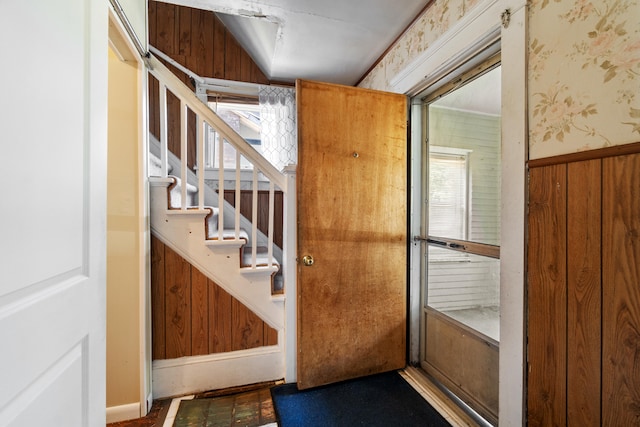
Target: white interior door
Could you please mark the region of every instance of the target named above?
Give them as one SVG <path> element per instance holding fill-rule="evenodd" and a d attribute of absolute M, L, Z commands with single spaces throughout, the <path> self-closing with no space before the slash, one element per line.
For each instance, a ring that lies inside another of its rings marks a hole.
<path fill-rule="evenodd" d="M 103 426 L 105 422 L 105 234 L 106 200 L 107 2 L 86 0 L 1 0 L 0 5 L 0 49 L 3 65 L 0 69 L 0 119 L 3 174 L 0 231 L 0 426 Z"/>

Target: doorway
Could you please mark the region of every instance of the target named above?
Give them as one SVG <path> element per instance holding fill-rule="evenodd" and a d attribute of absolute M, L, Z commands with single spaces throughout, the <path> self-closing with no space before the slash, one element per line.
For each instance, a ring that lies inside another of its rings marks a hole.
<path fill-rule="evenodd" d="M 428 374 L 489 422 L 496 425 L 498 418 L 498 389 L 500 317 L 501 155 L 501 75 L 499 53 L 464 73 L 458 72 L 451 82 L 422 98 L 423 130 L 425 145 L 422 162 L 423 190 L 422 258 L 421 283 L 422 289 L 420 365 Z"/>

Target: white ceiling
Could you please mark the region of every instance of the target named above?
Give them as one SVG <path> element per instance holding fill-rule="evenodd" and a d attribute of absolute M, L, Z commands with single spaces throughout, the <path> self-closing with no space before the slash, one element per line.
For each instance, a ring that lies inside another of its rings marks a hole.
<path fill-rule="evenodd" d="M 163 0 L 172 3 L 216 12 L 227 27 L 271 81 L 292 82 L 298 78 L 350 85 L 354 85 L 413 20 L 426 4 L 428 0 Z"/>

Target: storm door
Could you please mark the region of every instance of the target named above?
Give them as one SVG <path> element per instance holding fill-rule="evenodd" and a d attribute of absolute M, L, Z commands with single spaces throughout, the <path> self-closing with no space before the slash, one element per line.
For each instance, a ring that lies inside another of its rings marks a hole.
<path fill-rule="evenodd" d="M 423 151 L 425 218 L 423 226 L 423 269 L 422 278 L 424 299 L 422 319 L 421 367 L 488 421 L 496 423 L 498 414 L 498 374 L 500 299 L 500 216 L 501 158 L 500 68 L 499 57 L 495 57 L 423 99 L 423 109 L 427 149 Z"/>

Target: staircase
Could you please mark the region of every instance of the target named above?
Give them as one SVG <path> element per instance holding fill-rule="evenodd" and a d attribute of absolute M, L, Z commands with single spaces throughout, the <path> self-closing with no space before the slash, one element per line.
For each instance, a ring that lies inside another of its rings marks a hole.
<path fill-rule="evenodd" d="M 159 82 L 160 121 L 159 149 L 155 149 L 159 165 L 157 173 L 149 177 L 151 231 L 157 238 L 190 263 L 278 332 L 278 345 L 218 354 L 153 361 L 154 399 L 163 397 L 279 379 L 287 377 L 285 359 L 294 359 L 292 327 L 287 333 L 285 325 L 294 321 L 294 302 L 286 306 L 286 295 L 291 295 L 287 285 L 295 280 L 295 264 L 292 258 L 295 242 L 294 233 L 285 226 L 295 214 L 295 204 L 292 197 L 295 185 L 295 172 L 279 172 L 248 143 L 238 135 L 155 57 L 148 59 L 149 71 Z M 213 190 L 205 184 L 204 173 L 195 174 L 187 165 L 188 142 L 187 118 L 190 110 L 196 117 L 196 165 L 204 165 L 205 137 L 210 127 L 214 132 L 220 159 L 217 189 Z M 244 218 L 240 213 L 241 175 L 239 169 L 235 171 L 235 182 L 229 182 L 228 169 L 226 178 L 223 161 L 225 147 L 235 149 L 236 165 L 249 161 L 252 165 L 252 218 Z M 180 157 L 175 157 L 168 151 L 167 112 L 167 92 L 178 98 L 180 103 Z M 281 190 L 284 198 L 284 235 L 282 249 L 274 245 L 274 193 Z M 268 230 L 264 233 L 257 229 L 258 189 L 268 186 Z M 236 207 L 231 206 L 224 198 L 225 189 L 235 192 Z"/>

